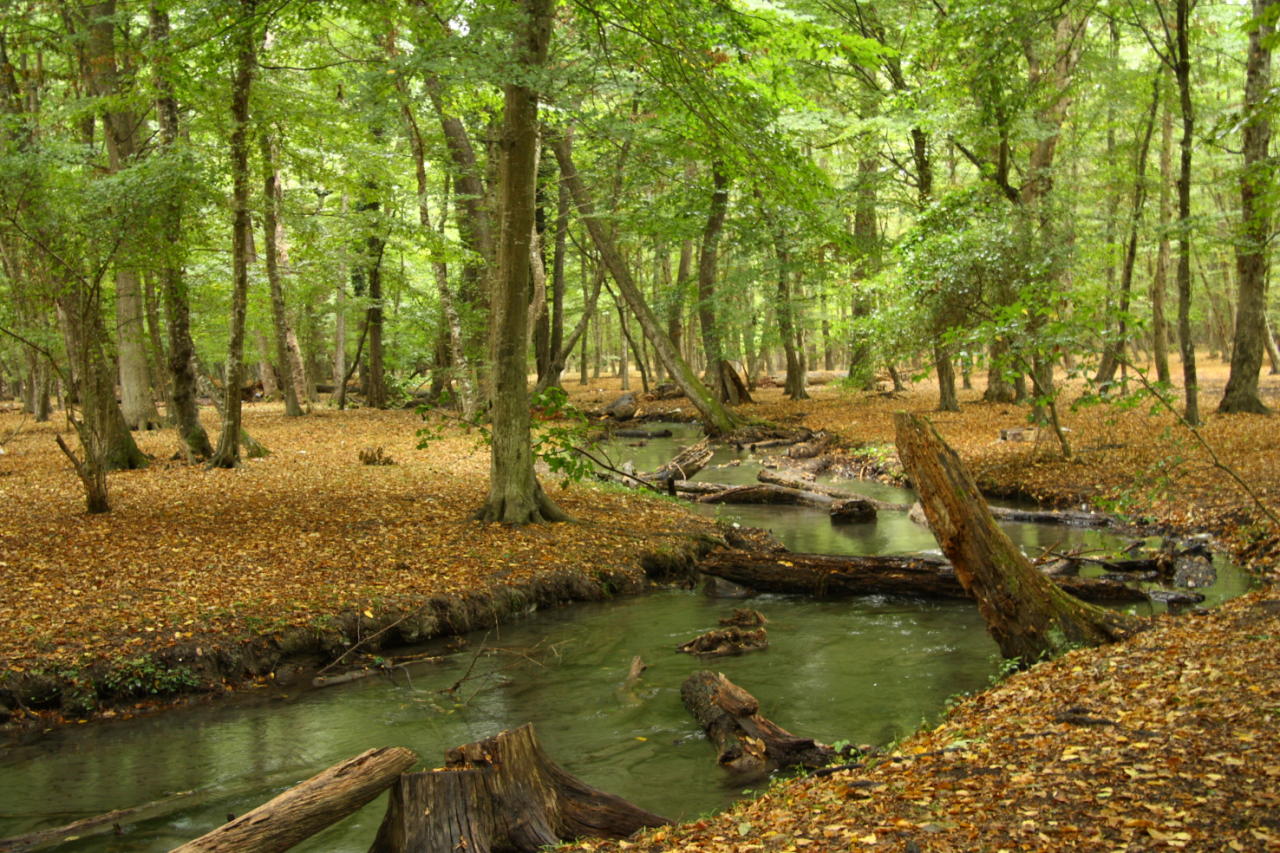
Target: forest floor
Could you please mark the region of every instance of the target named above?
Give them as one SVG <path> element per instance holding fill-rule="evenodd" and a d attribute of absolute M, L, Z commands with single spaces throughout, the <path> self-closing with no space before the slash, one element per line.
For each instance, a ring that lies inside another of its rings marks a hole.
<path fill-rule="evenodd" d="M 273 404 L 248 405 L 247 428 L 274 452 L 235 471 L 209 471 L 168 460 L 177 446 L 171 431 L 141 434 L 139 444 L 157 460 L 146 470 L 111 475 L 112 513 L 87 517 L 78 483 L 53 445 L 54 424 L 36 425 L 10 409 L 0 412 L 0 679 L 38 672 L 70 681 L 96 667 L 115 666 L 121 688 L 138 692 L 138 704 L 107 711 L 124 715 L 155 704 L 145 694 L 191 688 L 148 661 L 206 652 L 290 631 L 333 634 L 340 613 L 348 642 L 390 625 L 425 602 L 548 581 L 573 599 L 573 578 L 593 578 L 600 594 L 643 578 L 636 556 L 647 550 L 686 550 L 710 529 L 675 503 L 622 491 L 574 486 L 553 493 L 583 523 L 516 530 L 466 520 L 484 497 L 488 456 L 472 437 L 453 430 L 425 451 L 414 448 L 420 419 L 410 411 L 319 411 L 291 421 Z M 581 845 L 582 850 L 771 850 L 1280 849 L 1280 592 L 1266 586 L 1211 613 L 1169 617 L 1131 641 L 1042 664 L 958 705 L 941 727 L 915 735 L 862 768 L 776 785 L 766 796 L 720 816 L 623 842 Z M 1275 574 L 1275 539 L 1247 497 L 1171 417 L 1138 408 L 1092 407 L 1063 411 L 1078 455 L 1064 463 L 1051 442 L 1000 442 L 997 430 L 1025 425 L 1025 408 L 979 403 L 976 391 L 961 392 L 962 412 L 930 415 L 988 488 L 1064 503 L 1087 502 L 1184 533 L 1207 529 L 1264 575 Z M 844 391 L 829 384 L 813 388 L 813 400 L 789 402 L 775 388 L 761 389 L 747 414 L 834 432 L 852 459 L 892 472 L 892 413 L 934 409 L 934 390 L 922 383 L 899 395 Z M 1207 415 L 1203 434 L 1223 462 L 1236 469 L 1264 501 L 1280 503 L 1280 447 L 1271 417 Z M 580 387 L 570 378 L 566 385 L 578 402 L 600 407 L 618 393 L 616 379 Z M 1222 379 L 1206 364 L 1202 405 L 1211 411 Z M 380 446 L 396 465 L 363 466 L 357 451 Z M 57 716 L 18 708 L 13 721 L 51 725 Z M 1265 376 L 1264 399 L 1280 405 L 1280 381 Z M 679 401 L 643 404 L 651 409 L 689 407 Z M 785 708 L 762 711 L 786 725 Z"/>

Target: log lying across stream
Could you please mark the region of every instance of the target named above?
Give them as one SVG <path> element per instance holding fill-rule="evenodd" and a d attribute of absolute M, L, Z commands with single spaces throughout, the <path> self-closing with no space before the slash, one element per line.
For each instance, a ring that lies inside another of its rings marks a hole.
<path fill-rule="evenodd" d="M 835 749 L 810 738 L 797 737 L 760 714 L 756 698 L 721 674 L 703 670 L 695 673 L 682 684 L 681 699 L 718 749 L 718 763 L 732 773 L 737 783 L 764 777 L 775 770 L 797 766 L 814 769 L 830 764 L 836 757 Z"/>
<path fill-rule="evenodd" d="M 699 562 L 701 572 L 762 592 L 804 594 L 829 597 L 881 594 L 960 599 L 969 598 L 950 565 L 943 558 L 924 555 L 890 555 L 854 556 L 795 553 L 769 541 L 766 533 L 744 529 L 731 537 L 730 547 L 718 547 Z M 1062 589 L 1086 601 L 1103 602 L 1136 602 L 1148 600 L 1145 594 L 1118 581 L 1063 576 L 1052 578 Z"/>

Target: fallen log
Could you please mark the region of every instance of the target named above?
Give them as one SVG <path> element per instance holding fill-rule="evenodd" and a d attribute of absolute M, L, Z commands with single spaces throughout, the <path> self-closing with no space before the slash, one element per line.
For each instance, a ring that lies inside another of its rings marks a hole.
<path fill-rule="evenodd" d="M 677 651 L 702 657 L 737 655 L 767 648 L 768 643 L 766 630 L 762 627 L 746 628 L 731 625 L 723 628 L 708 631 L 677 647 Z"/>
<path fill-rule="evenodd" d="M 824 597 L 836 597 L 879 594 L 949 599 L 970 599 L 950 565 L 943 558 L 925 555 L 877 555 L 859 556 L 808 554 L 781 550 L 763 550 L 720 547 L 699 561 L 699 571 L 760 592 L 802 594 Z M 1071 577 L 1053 577 L 1052 582 L 1076 597 L 1095 602 L 1137 602 L 1148 600 L 1144 593 L 1117 581 Z"/>
<path fill-rule="evenodd" d="M 410 851 L 537 851 L 543 846 L 583 837 L 623 838 L 642 828 L 670 824 L 667 819 L 639 808 L 622 799 L 589 786 L 560 768 L 544 753 L 530 724 L 448 751 L 444 769 L 402 775 L 391 790 L 388 808 L 369 853 L 406 853 Z"/>
<path fill-rule="evenodd" d="M 1123 638 L 1144 626 L 1142 621 L 1128 614 L 1096 607 L 1062 591 L 1053 581 L 1036 570 L 994 521 L 971 475 L 930 423 L 920 417 L 899 411 L 895 416 L 895 436 L 899 457 L 917 488 L 931 528 L 943 552 L 951 562 L 962 585 L 971 592 L 993 638 L 1006 658 L 1017 659 L 1028 665 L 1044 656 L 1053 656 L 1079 645 L 1096 646 Z"/>
<path fill-rule="evenodd" d="M 837 500 L 829 506 L 829 514 L 831 521 L 838 524 L 855 523 L 863 523 L 876 520 L 877 510 L 872 502 L 864 498 L 850 498 Z"/>
<path fill-rule="evenodd" d="M 685 448 L 669 461 L 653 472 L 640 475 L 642 479 L 655 482 L 667 482 L 675 480 L 690 480 L 707 465 L 714 454 L 708 439 L 704 438 L 698 442 Z"/>
<path fill-rule="evenodd" d="M 210 853 L 214 851 L 281 851 L 286 850 L 365 805 L 397 780 L 401 774 L 417 762 L 416 754 L 403 747 L 385 747 L 368 751 L 333 766 L 291 788 L 264 804 L 210 832 L 175 849 L 174 853 Z"/>
<path fill-rule="evenodd" d="M 764 777 L 775 770 L 797 766 L 814 769 L 830 764 L 836 757 L 835 749 L 808 738 L 797 737 L 760 714 L 756 698 L 718 673 L 699 671 L 688 678 L 681 687 L 681 700 L 717 747 L 719 764 L 734 775 L 736 781 L 743 782 Z"/>
<path fill-rule="evenodd" d="M 651 430 L 636 428 L 617 429 L 612 433 L 615 437 L 638 438 L 650 439 L 657 438 L 670 438 L 673 434 L 671 429 Z"/>
<path fill-rule="evenodd" d="M 38 830 L 23 835 L 0 839 L 0 853 L 25 853 L 59 846 L 99 834 L 118 831 L 122 825 L 135 823 L 169 813 L 190 804 L 195 791 L 185 791 L 143 805 L 113 810 L 102 814 L 84 818 L 57 827 Z"/>
<path fill-rule="evenodd" d="M 834 498 L 820 493 L 795 489 L 769 484 L 748 484 L 728 488 L 720 492 L 702 496 L 697 499 L 699 503 L 722 504 L 785 505 L 828 508 L 835 502 Z"/>

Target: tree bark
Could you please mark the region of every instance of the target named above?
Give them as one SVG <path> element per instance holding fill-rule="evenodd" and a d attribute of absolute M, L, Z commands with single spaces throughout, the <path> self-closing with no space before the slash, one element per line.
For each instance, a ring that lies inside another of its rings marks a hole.
<path fill-rule="evenodd" d="M 895 417 L 896 441 L 900 458 L 916 486 L 929 523 L 944 554 L 948 557 L 962 585 L 974 596 L 990 632 L 1006 658 L 1016 658 L 1028 665 L 1045 656 L 1053 656 L 1078 645 L 1097 645 L 1120 639 L 1138 629 L 1142 623 L 1133 617 L 1089 605 L 1063 592 L 1036 570 L 995 523 L 970 474 L 932 426 L 919 417 L 900 412 Z"/>
<path fill-rule="evenodd" d="M 279 383 L 285 402 L 285 416 L 298 418 L 304 414 L 300 401 L 304 383 L 299 354 L 289 348 L 293 332 L 288 321 L 281 270 L 284 260 L 284 248 L 281 242 L 283 224 L 280 220 L 282 209 L 282 193 L 275 146 L 269 132 L 263 129 L 258 137 L 263 171 L 263 230 L 266 266 L 272 312 L 276 361 L 279 366 Z M 296 337 L 293 345 L 296 351 Z"/>
<path fill-rule="evenodd" d="M 736 783 L 765 777 L 776 770 L 794 767 L 816 769 L 833 762 L 837 755 L 835 750 L 810 738 L 797 737 L 759 713 L 759 703 L 756 698 L 721 674 L 703 670 L 693 674 L 682 684 L 681 697 L 685 706 L 700 724 L 718 750 L 718 763 L 732 774 Z"/>
<path fill-rule="evenodd" d="M 1174 72 L 1178 90 L 1182 125 L 1182 134 L 1179 146 L 1179 174 L 1177 182 L 1179 228 L 1176 278 L 1178 294 L 1178 335 L 1183 367 L 1185 405 L 1184 416 L 1193 427 L 1200 425 L 1195 345 L 1190 317 L 1192 296 L 1191 285 L 1191 189 L 1194 136 L 1194 115 L 1191 93 L 1191 65 L 1189 53 L 1190 0 L 1175 0 Z"/>
<path fill-rule="evenodd" d="M 370 750 L 335 765 L 284 792 L 266 803 L 206 834 L 175 849 L 174 853 L 230 853 L 250 850 L 261 853 L 286 850 L 357 810 L 396 782 L 418 759 L 412 751 L 401 747 L 386 747 Z"/>
<path fill-rule="evenodd" d="M 544 493 L 535 476 L 531 447 L 527 381 L 527 298 L 534 213 L 538 139 L 538 95 L 530 86 L 512 82 L 505 85 L 499 190 L 500 232 L 491 308 L 490 350 L 493 379 L 492 411 L 493 421 L 489 496 L 475 516 L 479 520 L 518 524 L 565 520 L 569 517 Z M 524 20 L 513 35 L 512 50 L 527 73 L 536 74 L 545 62 L 552 30 L 554 0 L 526 0 L 522 7 Z"/>
<path fill-rule="evenodd" d="M 392 789 L 388 809 L 369 853 L 409 853 L 413 851 L 450 851 L 535 853 L 545 846 L 580 838 L 624 838 L 641 829 L 670 824 L 666 819 L 588 785 L 564 771 L 544 753 L 530 724 L 448 751 L 445 769 L 403 775 Z"/>
<path fill-rule="evenodd" d="M 1254 25 L 1250 28 L 1243 110 L 1245 121 L 1242 132 L 1244 169 L 1240 181 L 1241 214 L 1241 233 L 1236 245 L 1238 280 L 1236 321 L 1229 379 L 1218 411 L 1224 413 L 1246 412 L 1270 413 L 1258 395 L 1259 376 L 1265 346 L 1263 338 L 1266 333 L 1266 277 L 1269 258 L 1270 198 L 1274 165 L 1269 162 L 1268 152 L 1271 133 L 1270 109 L 1266 102 L 1270 96 L 1270 42 L 1274 29 L 1268 13 L 1277 0 L 1253 0 Z"/>
<path fill-rule="evenodd" d="M 238 45 L 232 91 L 231 109 L 233 124 L 229 143 L 233 190 L 232 260 L 233 284 L 228 350 L 224 380 L 223 422 L 218 445 L 209 463 L 210 467 L 232 468 L 240 464 L 240 439 L 242 418 L 241 391 L 244 364 L 243 355 L 247 303 L 250 224 L 249 205 L 249 101 L 256 61 L 256 0 L 240 0 Z"/>

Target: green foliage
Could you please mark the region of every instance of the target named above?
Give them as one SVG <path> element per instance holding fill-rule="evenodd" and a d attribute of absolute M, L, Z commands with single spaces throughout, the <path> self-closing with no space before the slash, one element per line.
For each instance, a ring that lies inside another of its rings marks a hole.
<path fill-rule="evenodd" d="M 113 692 L 122 695 L 138 697 L 173 694 L 197 687 L 201 684 L 198 676 L 189 668 L 182 666 L 171 666 L 163 664 L 148 655 L 120 661 L 104 678 L 105 685 Z"/>

